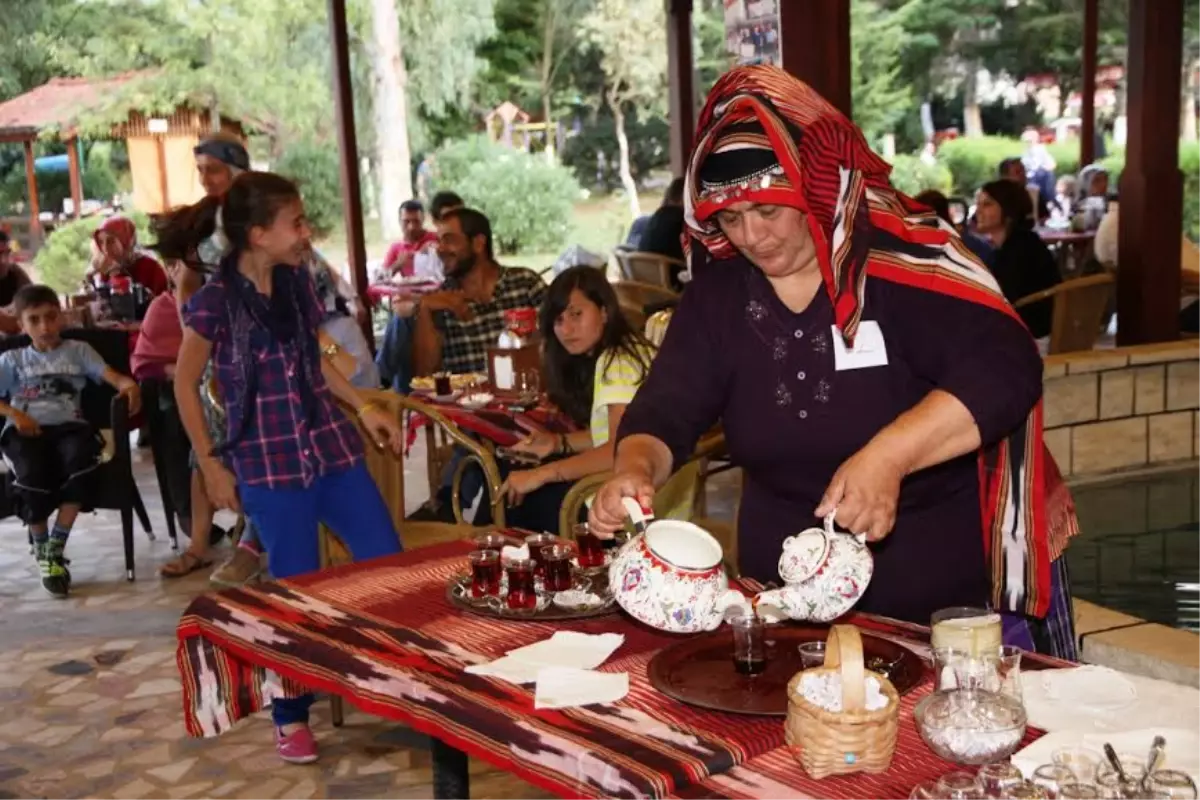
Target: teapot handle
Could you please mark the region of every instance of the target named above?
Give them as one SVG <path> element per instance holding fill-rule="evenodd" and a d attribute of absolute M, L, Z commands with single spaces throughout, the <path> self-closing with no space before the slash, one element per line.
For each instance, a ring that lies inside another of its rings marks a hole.
<path fill-rule="evenodd" d="M 634 529 L 637 534 L 644 534 L 649 523 L 654 521 L 653 511 L 642 507 L 634 497 L 623 497 L 622 502 L 628 513 Z"/>
<path fill-rule="evenodd" d="M 837 510 L 836 505 L 824 518 L 824 531 L 828 537 L 835 534 L 834 521 Z M 855 539 L 858 544 L 865 545 L 866 541 L 866 532 L 855 534 L 846 534 Z"/>

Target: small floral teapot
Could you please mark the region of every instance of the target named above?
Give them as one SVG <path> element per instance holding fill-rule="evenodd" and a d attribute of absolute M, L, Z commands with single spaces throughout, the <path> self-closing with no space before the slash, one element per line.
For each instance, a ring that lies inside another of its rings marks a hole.
<path fill-rule="evenodd" d="M 632 617 L 654 628 L 675 633 L 691 633 L 714 630 L 722 623 L 726 610 L 733 606 L 744 606 L 745 598 L 740 592 L 730 589 L 722 561 L 723 553 L 721 546 L 711 534 L 690 522 L 666 519 L 657 521 L 632 498 L 624 498 L 624 504 L 633 522 L 636 533 L 614 557 L 609 569 L 609 585 L 618 604 Z"/>
<path fill-rule="evenodd" d="M 853 535 L 835 531 L 833 525 L 834 511 L 824 518 L 824 528 L 810 528 L 786 539 L 778 567 L 785 584 L 783 588 L 761 592 L 756 599 L 759 606 L 775 606 L 792 619 L 804 621 L 829 622 L 847 612 L 863 595 L 873 574 L 873 558 L 865 543 L 865 535 Z"/>

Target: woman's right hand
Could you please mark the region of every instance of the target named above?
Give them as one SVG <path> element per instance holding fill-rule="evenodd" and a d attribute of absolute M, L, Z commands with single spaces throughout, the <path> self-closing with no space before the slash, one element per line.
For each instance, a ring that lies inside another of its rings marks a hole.
<path fill-rule="evenodd" d="M 655 494 L 655 488 L 650 477 L 641 472 L 629 471 L 616 474 L 598 490 L 595 496 L 589 512 L 589 531 L 602 538 L 611 538 L 616 531 L 623 529 L 629 514 L 623 502 L 623 498 L 633 498 L 644 508 L 650 508 Z"/>
<path fill-rule="evenodd" d="M 239 511 L 240 505 L 237 494 L 235 476 L 219 460 L 210 457 L 202 461 L 202 472 L 208 497 L 215 508 Z"/>
<path fill-rule="evenodd" d="M 512 445 L 510 449 L 517 452 L 530 454 L 540 459 L 544 459 L 558 451 L 559 439 L 556 435 L 543 431 L 532 431 L 526 437 Z"/>

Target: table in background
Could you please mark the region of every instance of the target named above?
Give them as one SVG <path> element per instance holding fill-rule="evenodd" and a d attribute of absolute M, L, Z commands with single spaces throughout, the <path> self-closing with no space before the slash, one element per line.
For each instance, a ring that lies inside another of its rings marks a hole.
<path fill-rule="evenodd" d="M 444 588 L 452 575 L 465 570 L 469 543 L 455 542 L 290 579 L 200 596 L 187 608 L 178 627 L 186 727 L 193 736 L 213 736 L 265 706 L 267 697 L 280 690 L 293 694 L 308 689 L 338 694 L 368 713 L 400 721 L 433 738 L 435 797 L 466 797 L 469 791 L 465 752 L 559 795 L 581 797 L 647 797 L 728 795 L 735 787 L 716 777 L 729 772 L 737 786 L 760 781 L 759 796 L 779 796 L 778 791 L 814 791 L 797 765 L 785 770 L 782 718 L 735 715 L 694 708 L 662 695 L 650 685 L 646 668 L 654 654 L 681 638 L 647 628 L 621 614 L 564 624 L 498 620 L 460 612 L 447 601 Z M 589 633 L 618 632 L 626 642 L 601 669 L 629 673 L 630 694 L 618 703 L 581 708 L 536 711 L 532 688 L 463 672 L 467 665 L 488 661 L 565 628 Z M 932 687 L 928 681 L 904 698 L 895 775 L 890 781 L 867 775 L 825 780 L 816 791 L 821 796 L 906 797 L 911 786 L 955 768 L 937 757 L 919 740 L 911 718 L 912 705 Z M 869 632 L 899 638 L 919 648 L 925 629 L 857 613 L 848 619 Z"/>
<path fill-rule="evenodd" d="M 1039 226 L 1036 231 L 1041 239 L 1056 256 L 1060 274 L 1064 278 L 1080 277 L 1084 266 L 1091 255 L 1096 231 L 1086 231 L 1058 230 Z"/>

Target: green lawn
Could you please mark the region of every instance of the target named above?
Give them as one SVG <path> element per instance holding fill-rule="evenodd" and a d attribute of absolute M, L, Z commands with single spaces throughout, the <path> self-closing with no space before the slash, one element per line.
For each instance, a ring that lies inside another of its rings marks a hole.
<path fill-rule="evenodd" d="M 623 241 L 631 222 L 628 205 L 624 198 L 618 195 L 603 195 L 581 200 L 575 205 L 568 237 L 558 251 L 547 253 L 523 252 L 501 257 L 504 263 L 540 270 L 550 267 L 566 247 L 577 244 L 590 251 L 607 256 L 615 246 Z M 317 242 L 317 246 L 331 263 L 337 265 L 346 262 L 347 252 L 344 231 L 338 230 L 335 234 Z M 368 259 L 382 259 L 389 243 L 383 239 L 376 220 L 367 220 L 365 233 Z M 662 196 L 657 194 L 644 194 L 639 197 L 643 213 L 651 213 L 658 205 Z"/>

